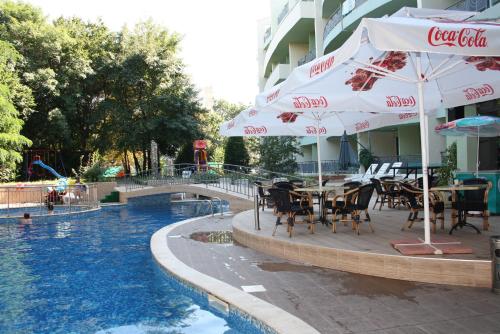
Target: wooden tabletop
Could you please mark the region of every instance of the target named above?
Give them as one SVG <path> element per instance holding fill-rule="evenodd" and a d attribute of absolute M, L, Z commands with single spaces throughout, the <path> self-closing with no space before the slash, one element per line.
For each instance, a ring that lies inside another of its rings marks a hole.
<path fill-rule="evenodd" d="M 294 191 L 299 192 L 318 192 L 320 191 L 319 186 L 312 186 L 314 187 L 295 188 Z M 323 186 L 321 191 L 326 192 L 340 190 L 348 189 L 348 187 L 340 186 Z"/>
<path fill-rule="evenodd" d="M 433 187 L 429 190 L 434 191 L 458 191 L 477 190 L 485 188 L 486 188 L 487 185 L 451 185 L 447 186 L 443 186 Z"/>

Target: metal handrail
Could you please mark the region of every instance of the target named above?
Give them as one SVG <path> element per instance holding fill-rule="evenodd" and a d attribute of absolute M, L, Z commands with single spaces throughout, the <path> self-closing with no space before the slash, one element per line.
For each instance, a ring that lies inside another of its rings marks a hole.
<path fill-rule="evenodd" d="M 460 0 L 455 3 L 447 8 L 445 9 L 450 10 L 471 11 L 479 12 L 491 7 L 491 5 L 490 0 Z"/>

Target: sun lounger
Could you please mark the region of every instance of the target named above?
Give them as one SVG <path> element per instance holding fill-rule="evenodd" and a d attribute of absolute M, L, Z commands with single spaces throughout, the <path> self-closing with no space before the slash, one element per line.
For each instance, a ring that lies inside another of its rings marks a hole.
<path fill-rule="evenodd" d="M 383 163 L 382 165 L 377 172 L 374 177 L 378 179 L 381 177 L 390 175 L 387 173 L 390 171 L 389 168 L 391 164 L 392 163 Z"/>
<path fill-rule="evenodd" d="M 377 169 L 378 165 L 377 163 L 372 163 L 367 169 L 365 173 L 366 174 L 359 174 L 353 175 L 350 177 L 344 179 L 347 181 L 358 181 L 362 182 L 366 180 L 367 181 L 375 175 L 375 170 Z"/>

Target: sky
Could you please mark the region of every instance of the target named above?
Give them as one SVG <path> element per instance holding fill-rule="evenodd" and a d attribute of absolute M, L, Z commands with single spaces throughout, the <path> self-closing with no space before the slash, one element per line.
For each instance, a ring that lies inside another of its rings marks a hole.
<path fill-rule="evenodd" d="M 206 87 L 212 87 L 214 97 L 223 99 L 235 103 L 253 104 L 255 96 L 258 92 L 257 75 L 257 21 L 269 16 L 270 0 L 120 0 L 24 0 L 40 8 L 51 20 L 61 16 L 77 16 L 83 19 L 95 21 L 99 17 L 112 31 L 118 31 L 126 24 L 132 27 L 135 23 L 152 18 L 156 23 L 183 35 L 181 55 L 194 84 L 201 90 Z"/>

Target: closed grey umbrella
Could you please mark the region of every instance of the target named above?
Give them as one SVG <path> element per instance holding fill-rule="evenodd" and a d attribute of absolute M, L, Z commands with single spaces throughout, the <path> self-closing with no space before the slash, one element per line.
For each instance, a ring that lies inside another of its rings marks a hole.
<path fill-rule="evenodd" d="M 340 143 L 340 150 L 339 161 L 340 169 L 343 170 L 347 170 L 349 167 L 357 165 L 357 155 L 352 148 L 349 142 L 348 137 L 345 131 L 341 138 Z"/>

